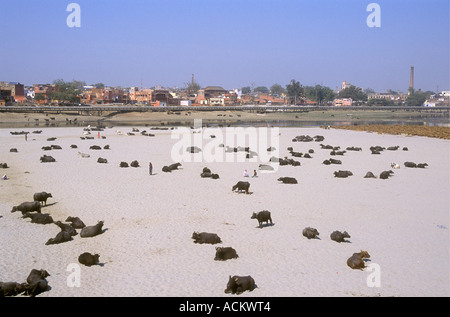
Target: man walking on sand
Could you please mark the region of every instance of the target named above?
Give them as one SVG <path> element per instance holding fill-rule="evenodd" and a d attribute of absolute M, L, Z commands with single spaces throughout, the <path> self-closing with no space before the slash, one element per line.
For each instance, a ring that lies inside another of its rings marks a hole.
<path fill-rule="evenodd" d="M 152 171 L 153 167 L 151 162 L 149 162 L 149 175 L 152 175 Z"/>

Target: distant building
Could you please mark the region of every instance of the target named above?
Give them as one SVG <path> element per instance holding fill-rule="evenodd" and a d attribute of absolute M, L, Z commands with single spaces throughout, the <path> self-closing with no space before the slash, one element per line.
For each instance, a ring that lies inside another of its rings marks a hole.
<path fill-rule="evenodd" d="M 341 91 L 343 90 L 351 87 L 351 84 L 347 82 L 344 80 L 342 83 L 341 87 Z"/>
<path fill-rule="evenodd" d="M 352 99 L 350 98 L 338 98 L 334 100 L 333 103 L 334 106 L 352 106 Z"/>
<path fill-rule="evenodd" d="M 0 82 L 0 90 L 2 91 L 2 95 L 4 96 L 6 95 L 11 96 L 14 100 L 16 102 L 22 103 L 26 98 L 23 84 L 12 82 L 6 83 L 8 82 Z"/>

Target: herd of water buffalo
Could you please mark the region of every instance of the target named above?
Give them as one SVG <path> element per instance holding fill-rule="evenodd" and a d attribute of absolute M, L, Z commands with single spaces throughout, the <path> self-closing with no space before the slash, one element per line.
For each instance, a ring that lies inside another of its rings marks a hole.
<path fill-rule="evenodd" d="M 12 208 L 11 212 L 22 212 L 22 218 L 31 218 L 31 223 L 40 224 L 55 224 L 62 230 L 54 237 L 49 239 L 45 245 L 56 244 L 70 241 L 79 233 L 75 230 L 80 230 L 79 234 L 80 238 L 88 238 L 104 233 L 103 221 L 99 221 L 96 225 L 87 226 L 77 217 L 69 217 L 63 222 L 54 220 L 51 215 L 41 213 L 41 209 L 47 205 L 47 200 L 53 197 L 51 193 L 41 192 L 35 193 L 31 202 L 24 202 Z M 35 296 L 47 290 L 48 284 L 45 278 L 50 274 L 44 270 L 32 270 L 25 283 L 7 282 L 0 282 L 0 296 L 14 296 L 20 294 Z M 230 276 L 224 293 L 240 294 L 246 291 L 252 291 L 256 288 L 255 280 L 250 276 Z M 293 159 L 299 157 L 310 159 L 315 150 L 311 149 L 306 153 L 295 152 L 291 146 L 287 149 L 294 158 L 272 158 L 270 162 L 278 162 L 280 166 L 286 165 L 301 166 L 300 162 Z M 216 233 L 202 232 L 193 232 L 192 238 L 196 244 L 215 244 L 222 243 L 221 239 Z M 365 259 L 371 257 L 367 251 L 361 251 L 348 258 L 347 265 L 353 269 L 365 269 Z M 231 247 L 216 247 L 214 260 L 219 261 L 238 259 L 237 251 Z M 251 219 L 256 219 L 260 228 L 274 225 L 270 211 L 262 210 L 261 212 L 252 212 Z M 348 151 L 362 151 L 360 147 L 348 147 L 344 150 L 340 150 L 340 147 L 320 144 L 321 149 L 331 150 L 330 156 L 343 156 Z M 99 255 L 86 252 L 78 257 L 79 262 L 87 266 L 99 264 Z M 250 181 L 238 181 L 231 189 L 240 193 L 250 194 Z M 346 242 L 350 236 L 347 232 L 333 231 L 330 235 L 330 239 L 339 243 Z M 324 136 L 297 136 L 291 141 L 296 142 L 323 142 Z M 319 233 L 316 228 L 306 227 L 302 233 L 306 239 L 319 239 Z M 393 151 L 398 150 L 398 146 L 385 148 L 380 146 L 374 146 L 369 148 L 373 155 L 378 155 L 385 150 Z M 210 168 L 204 167 L 200 177 L 218 179 L 219 175 L 211 172 Z M 354 175 L 351 171 L 339 170 L 334 172 L 334 176 L 338 178 L 344 178 Z M 404 166 L 410 168 L 424 168 L 429 166 L 425 163 L 404 162 Z M 292 177 L 281 177 L 277 180 L 284 184 L 298 184 L 297 180 Z M 170 172 L 178 169 L 182 164 L 175 163 L 162 168 L 162 172 Z M 57 161 L 51 156 L 44 155 L 39 159 L 43 163 L 49 163 Z M 326 165 L 335 164 L 340 165 L 343 161 L 331 158 L 322 162 Z M 380 179 L 387 179 L 394 173 L 391 169 L 380 173 Z M 46 151 L 56 149 L 62 149 L 58 146 L 52 145 L 42 149 Z M 367 172 L 364 178 L 377 178 L 372 172 Z M 260 170 L 271 169 L 270 165 L 260 165 Z M 139 167 L 138 161 L 133 161 L 130 166 Z M 119 167 L 128 167 L 128 163 L 122 161 Z M 0 163 L 0 168 L 7 168 L 7 163 Z M 100 158 L 98 163 L 107 163 L 106 159 Z M 398 164 L 392 163 L 391 168 L 399 168 Z M 405 146 L 402 151 L 409 151 Z M 186 149 L 194 153 L 194 149 Z"/>

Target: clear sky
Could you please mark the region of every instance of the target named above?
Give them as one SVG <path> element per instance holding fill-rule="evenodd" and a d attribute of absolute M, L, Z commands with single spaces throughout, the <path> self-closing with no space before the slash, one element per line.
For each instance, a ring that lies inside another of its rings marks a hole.
<path fill-rule="evenodd" d="M 276 83 L 284 86 L 294 79 L 305 85 L 322 84 L 334 89 L 345 80 L 357 86 L 383 92 L 390 89 L 406 92 L 409 85 L 410 66 L 415 66 L 415 88 L 425 90 L 450 90 L 450 43 L 449 0 L 238 0 L 0 0 L 0 29 L 3 36 L 0 45 L 0 81 L 16 81 L 29 85 L 36 83 L 50 83 L 59 78 L 69 81 L 76 79 L 91 84 L 101 82 L 113 86 L 138 86 L 151 87 L 156 85 L 184 87 L 185 83 L 190 82 L 192 73 L 201 86 L 219 85 L 226 89 L 240 88 L 244 86 L 270 86 Z M 69 28 L 66 21 L 70 13 L 65 10 L 70 2 L 79 3 L 81 10 L 81 28 Z M 366 21 L 371 12 L 366 10 L 370 3 L 379 3 L 381 27 L 369 28 Z"/>

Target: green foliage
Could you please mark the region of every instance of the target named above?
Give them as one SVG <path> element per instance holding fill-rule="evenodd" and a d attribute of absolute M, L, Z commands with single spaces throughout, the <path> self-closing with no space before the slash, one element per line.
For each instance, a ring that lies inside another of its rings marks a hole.
<path fill-rule="evenodd" d="M 418 106 L 422 106 L 426 100 L 430 96 L 430 92 L 417 92 L 413 90 L 410 90 L 410 94 L 408 96 L 406 100 L 406 105 L 409 106 L 417 107 Z"/>
<path fill-rule="evenodd" d="M 283 95 L 281 94 L 285 93 L 285 89 L 279 84 L 275 84 L 271 86 L 270 90 L 271 94 L 276 95 Z"/>
<path fill-rule="evenodd" d="M 267 94 L 269 93 L 269 89 L 267 87 L 263 86 L 259 86 L 255 88 L 254 91 L 255 92 L 260 93 Z"/>
<path fill-rule="evenodd" d="M 339 94 L 339 98 L 350 98 L 354 101 L 367 101 L 367 94 L 364 93 L 361 88 L 351 85 L 351 86 L 345 89 L 341 90 Z"/>
<path fill-rule="evenodd" d="M 331 88 L 319 85 L 315 85 L 317 86 L 308 86 L 304 88 L 306 98 L 310 100 L 315 101 L 319 104 L 321 104 L 325 102 L 331 101 L 335 99 L 336 95 L 332 89 Z"/>
<path fill-rule="evenodd" d="M 251 92 L 251 88 L 248 86 L 244 87 L 241 88 L 242 94 L 250 94 Z"/>
<path fill-rule="evenodd" d="M 85 82 L 78 81 L 66 82 L 62 79 L 58 79 L 53 82 L 55 86 L 55 92 L 48 93 L 48 97 L 52 100 L 56 100 L 60 102 L 69 102 L 71 103 L 80 102 L 80 94 L 82 93 Z"/>
<path fill-rule="evenodd" d="M 286 87 L 287 94 L 290 99 L 290 101 L 295 103 L 296 105 L 298 100 L 299 101 L 304 94 L 304 89 L 302 85 L 297 81 L 293 79 L 291 81 Z"/>
<path fill-rule="evenodd" d="M 367 103 L 368 106 L 374 106 L 378 107 L 379 106 L 395 106 L 395 105 L 394 101 L 390 100 L 382 99 L 370 99 Z"/>

